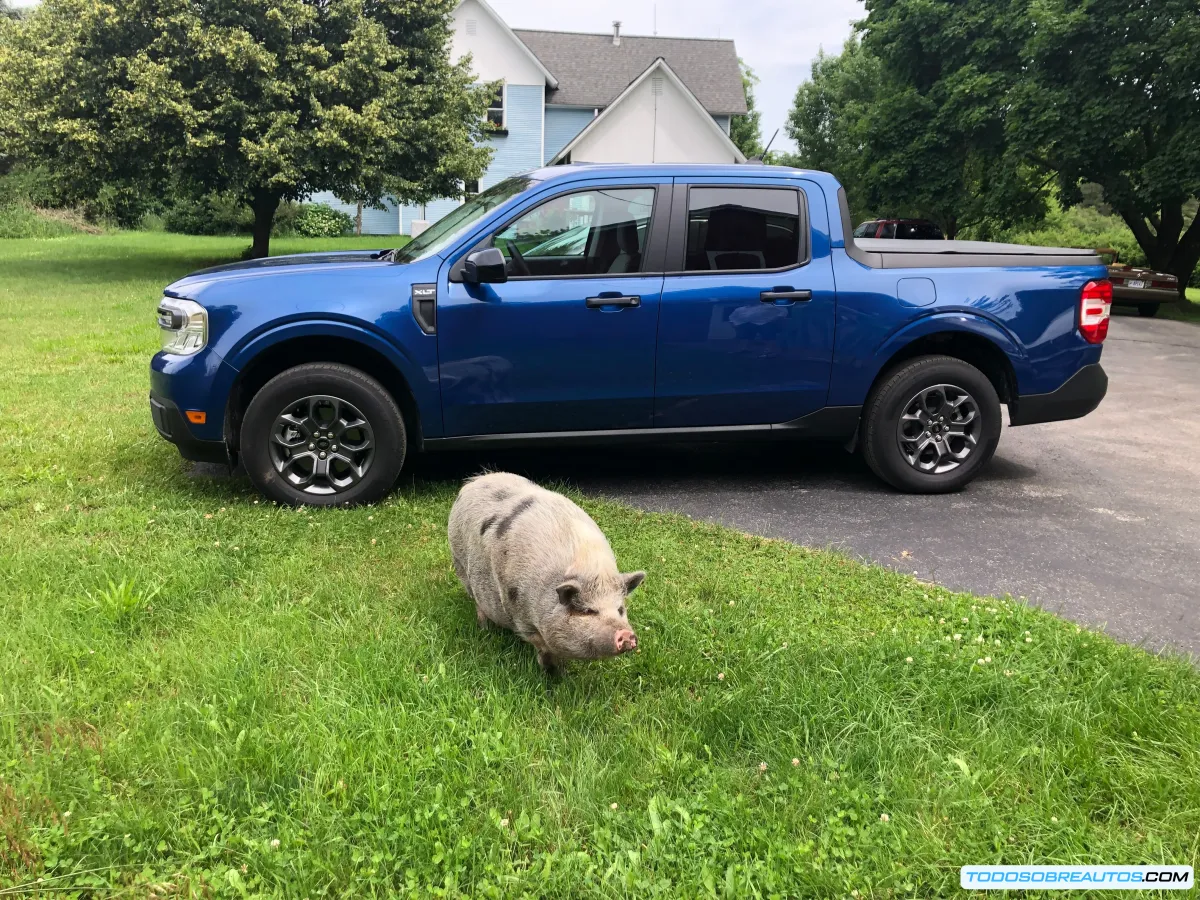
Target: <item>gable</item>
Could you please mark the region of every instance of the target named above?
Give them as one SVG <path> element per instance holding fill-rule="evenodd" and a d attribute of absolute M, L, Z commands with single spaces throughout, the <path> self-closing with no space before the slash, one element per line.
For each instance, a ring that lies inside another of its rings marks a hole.
<path fill-rule="evenodd" d="M 605 108 L 659 57 L 663 59 L 711 115 L 740 115 L 746 113 L 744 90 L 735 43 L 729 40 L 622 35 L 619 45 L 614 45 L 612 34 L 592 34 L 516 29 L 514 33 L 558 79 L 558 87 L 547 92 L 547 104 L 591 108 Z"/>
<path fill-rule="evenodd" d="M 462 0 L 453 13 L 453 34 L 451 46 L 451 58 L 456 62 L 469 52 L 472 57 L 472 70 L 480 82 L 504 81 L 510 84 L 535 85 L 553 85 L 557 83 L 549 72 L 524 43 L 520 41 L 484 0 Z"/>
<path fill-rule="evenodd" d="M 727 163 L 744 162 L 744 158 L 718 125 L 668 67 L 660 61 L 653 65 L 567 147 L 572 162 L 611 163 Z"/>

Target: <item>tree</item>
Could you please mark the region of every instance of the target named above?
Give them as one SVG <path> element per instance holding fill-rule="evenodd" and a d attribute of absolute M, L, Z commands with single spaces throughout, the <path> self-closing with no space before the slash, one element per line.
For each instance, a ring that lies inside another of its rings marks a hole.
<path fill-rule="evenodd" d="M 968 226 L 978 236 L 1042 218 L 1045 208 L 1046 180 L 1006 149 L 1003 126 L 1003 84 L 970 77 L 949 64 L 965 29 L 929 22 L 914 26 L 904 7 L 909 0 L 875 0 L 863 28 L 864 38 L 852 37 L 837 57 L 821 53 L 813 63 L 811 80 L 799 86 L 786 126 L 797 147 L 797 159 L 800 165 L 834 172 L 845 187 L 854 212 L 932 219 L 952 238 Z M 932 32 L 944 27 L 954 36 L 913 34 L 920 29 Z M 931 8 L 925 3 L 913 3 L 919 13 Z M 893 16 L 905 24 L 893 30 Z"/>
<path fill-rule="evenodd" d="M 832 172 L 841 181 L 855 214 L 864 214 L 867 194 L 867 164 L 869 112 L 881 90 L 880 60 L 864 51 L 857 37 L 852 37 L 845 43 L 841 55 L 826 55 L 822 49 L 812 64 L 810 80 L 799 85 L 784 130 L 797 146 L 796 154 L 787 161 L 801 167 Z"/>
<path fill-rule="evenodd" d="M 763 152 L 761 129 L 761 111 L 757 109 L 754 88 L 760 81 L 753 71 L 743 60 L 739 59 L 742 80 L 747 111 L 746 115 L 736 115 L 731 118 L 729 135 L 732 141 L 747 158 L 759 157 Z"/>
<path fill-rule="evenodd" d="M 1100 184 L 1104 199 L 1128 225 L 1152 268 L 1177 275 L 1181 294 L 1200 261 L 1200 220 L 1193 203 L 1200 194 L 1200 7 L 1192 0 L 1045 0 L 1032 7 L 1023 52 L 1024 72 L 1012 95 L 1008 128 L 1011 139 L 1031 159 L 1056 174 L 1064 200 L 1078 200 L 1082 182 Z"/>
<path fill-rule="evenodd" d="M 15 26 L 0 73 L 0 107 L 15 107 L 18 142 L 28 156 L 46 161 L 76 191 L 167 189 L 195 195 L 217 191 L 234 191 L 254 212 L 253 256 L 266 256 L 274 214 L 282 200 L 298 200 L 323 189 L 374 205 L 389 194 L 409 203 L 460 194 L 462 182 L 481 176 L 491 151 L 480 146 L 489 88 L 474 88 L 468 60 L 452 65 L 448 58 L 452 0 L 122 0 L 47 0 Z"/>

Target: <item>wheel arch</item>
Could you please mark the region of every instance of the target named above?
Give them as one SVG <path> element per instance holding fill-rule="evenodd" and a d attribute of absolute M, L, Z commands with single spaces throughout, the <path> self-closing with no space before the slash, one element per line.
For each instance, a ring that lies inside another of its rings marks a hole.
<path fill-rule="evenodd" d="M 321 334 L 299 334 L 279 340 L 263 348 L 242 365 L 232 385 L 226 407 L 225 432 L 230 451 L 237 452 L 240 448 L 240 431 L 245 412 L 253 396 L 270 380 L 288 369 L 307 363 L 336 363 L 356 368 L 380 382 L 400 408 L 412 449 L 421 448 L 423 436 L 419 407 L 408 380 L 398 366 L 381 351 L 367 343 L 348 336 Z"/>
<path fill-rule="evenodd" d="M 1018 395 L 1018 384 L 1016 372 L 1010 354 L 995 337 L 991 337 L 972 331 L 947 329 L 929 332 L 889 346 L 885 350 L 889 355 L 872 380 L 870 391 L 899 366 L 911 359 L 928 355 L 942 355 L 956 358 L 980 370 L 993 385 L 1002 403 L 1011 403 Z M 1010 351 L 1015 351 L 1015 346 L 1010 345 Z"/>

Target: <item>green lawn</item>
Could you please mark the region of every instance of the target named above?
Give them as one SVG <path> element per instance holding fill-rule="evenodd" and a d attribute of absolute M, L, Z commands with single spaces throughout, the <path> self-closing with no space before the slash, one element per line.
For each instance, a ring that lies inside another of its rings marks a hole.
<path fill-rule="evenodd" d="M 195 267 L 238 255 L 246 239 L 116 234 L 0 243 L 0 826 L 0 890 L 45 879 L 35 892 L 132 897 L 218 896 L 869 897 L 954 896 L 964 862 L 1196 863 L 1200 845 L 1200 674 L 1186 662 L 1151 656 L 1014 602 L 956 594 L 840 556 L 585 499 L 626 568 L 650 572 L 630 607 L 642 641 L 638 654 L 574 669 L 548 689 L 529 648 L 507 635 L 477 631 L 471 606 L 452 574 L 444 527 L 456 485 L 411 480 L 378 508 L 294 512 L 258 502 L 245 481 L 196 477 L 150 426 L 146 366 L 157 342 L 153 311 L 163 285 Z M 277 240 L 276 252 L 316 249 L 331 242 Z"/>
<path fill-rule="evenodd" d="M 1161 314 L 1168 318 L 1194 322 L 1200 322 L 1200 288 L 1186 288 L 1187 305 L 1182 303 L 1175 305 L 1164 305 L 1161 309 Z"/>

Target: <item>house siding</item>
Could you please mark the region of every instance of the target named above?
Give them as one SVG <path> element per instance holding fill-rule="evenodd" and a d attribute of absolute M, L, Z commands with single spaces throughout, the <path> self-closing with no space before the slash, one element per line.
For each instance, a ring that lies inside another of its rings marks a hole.
<path fill-rule="evenodd" d="M 494 148 L 491 164 L 480 182 L 481 189 L 486 189 L 513 175 L 542 167 L 543 123 L 544 107 L 544 85 L 518 85 L 508 84 L 506 88 L 506 113 L 505 120 L 508 134 L 489 137 L 488 141 Z M 457 199 L 440 199 L 424 205 L 424 219 L 432 224 L 457 207 L 461 201 Z M 411 234 L 411 222 L 422 219 L 422 206 L 405 206 L 402 211 L 402 233 Z"/>
<path fill-rule="evenodd" d="M 585 128 L 594 119 L 594 109 L 560 108 L 550 106 L 545 109 L 545 152 L 544 163 L 547 163 Z"/>
<path fill-rule="evenodd" d="M 394 201 L 387 199 L 383 210 L 363 207 L 363 234 L 370 235 L 397 234 L 400 230 L 399 208 Z M 354 218 L 357 211 L 357 205 L 353 203 L 346 203 L 329 192 L 320 192 L 311 196 L 307 202 L 327 204 L 334 209 L 344 212 Z"/>
<path fill-rule="evenodd" d="M 731 117 L 728 115 L 713 115 L 714 119 L 727 136 L 730 134 L 731 122 Z"/>

